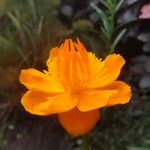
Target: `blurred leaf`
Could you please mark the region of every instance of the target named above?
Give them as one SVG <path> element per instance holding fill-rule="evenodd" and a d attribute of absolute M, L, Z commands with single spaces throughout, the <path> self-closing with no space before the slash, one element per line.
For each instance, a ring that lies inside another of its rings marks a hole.
<path fill-rule="evenodd" d="M 126 0 L 127 4 L 130 5 L 140 0 Z"/>
<path fill-rule="evenodd" d="M 36 23 L 37 17 L 36 13 L 36 9 L 34 0 L 28 0 L 31 12 L 32 12 L 34 23 Z"/>
<path fill-rule="evenodd" d="M 49 45 L 50 37 L 53 33 L 52 32 L 52 27 L 54 23 L 57 19 L 56 17 L 57 13 L 56 7 L 60 4 L 60 0 L 48 0 L 44 1 L 38 0 L 11 0 L 13 1 L 6 0 L 6 13 L 10 20 L 8 20 L 9 22 L 7 26 L 7 31 L 9 32 L 12 37 L 14 44 L 17 47 L 14 51 L 20 54 L 23 60 L 27 63 L 30 55 L 30 62 L 35 65 L 38 60 L 37 58 L 41 56 L 43 52 L 44 51 L 40 51 Z M 6 35 L 6 31 L 4 31 L 3 35 Z M 13 54 L 11 53 L 7 52 L 9 53 L 7 54 Z"/>
<path fill-rule="evenodd" d="M 12 14 L 9 12 L 7 14 L 16 28 L 20 33 L 21 29 L 21 25 L 18 19 L 16 18 L 18 17 L 16 17 Z"/>
<path fill-rule="evenodd" d="M 42 34 L 43 23 L 43 19 L 42 17 L 39 21 L 37 29 L 37 34 L 40 38 L 41 32 Z"/>
<path fill-rule="evenodd" d="M 111 47 L 112 53 L 114 51 L 115 47 L 121 39 L 127 30 L 128 29 L 125 29 L 123 30 L 118 34 L 113 43 Z"/>
<path fill-rule="evenodd" d="M 26 55 L 24 54 L 20 48 L 15 45 L 13 45 L 15 44 L 11 42 L 4 38 L 5 37 L 0 36 L 0 58 L 2 59 L 6 59 L 13 56 L 14 58 L 14 56 L 17 57 L 18 55 L 19 54 L 24 61 L 24 63 L 25 61 L 27 65 L 28 64 L 28 60 Z"/>
<path fill-rule="evenodd" d="M 6 55 L 9 55 L 13 53 L 15 54 L 14 49 L 16 49 L 16 48 L 13 43 L 12 43 L 6 39 L 4 37 L 0 36 L 0 56 L 2 60 L 2 56 L 4 58 L 8 56 Z"/>
<path fill-rule="evenodd" d="M 106 20 L 107 19 L 107 15 L 104 11 L 103 13 L 103 9 L 102 11 L 98 6 L 93 3 L 91 3 L 90 6 L 96 11 L 100 18 L 101 16 L 101 19 L 105 19 Z"/>
<path fill-rule="evenodd" d="M 59 5 L 61 1 L 59 0 L 48 0 L 49 4 L 54 7 L 57 7 Z"/>
<path fill-rule="evenodd" d="M 107 0 L 99 0 L 101 4 L 102 4 L 107 8 L 109 8 L 109 6 L 107 2 Z"/>
<path fill-rule="evenodd" d="M 140 34 L 137 38 L 142 41 L 145 42 L 150 41 L 150 32 L 146 33 L 144 33 Z"/>
<path fill-rule="evenodd" d="M 116 27 L 113 32 L 113 35 L 115 35 L 120 32 L 124 29 L 129 27 L 137 23 L 140 23 L 142 21 L 138 19 L 134 19 L 134 20 L 124 23 L 121 24 Z"/>
<path fill-rule="evenodd" d="M 94 31 L 94 28 L 91 22 L 87 20 L 79 20 L 73 23 L 73 29 L 75 30 L 82 31 L 86 31 L 84 32 L 89 31 Z"/>
<path fill-rule="evenodd" d="M 116 12 L 119 10 L 124 1 L 125 0 L 120 0 L 116 8 Z"/>
<path fill-rule="evenodd" d="M 0 0 L 0 16 L 1 14 L 2 13 L 4 12 L 6 0 Z"/>
<path fill-rule="evenodd" d="M 6 39 L 1 36 L 0 37 L 0 46 L 3 45 L 9 45 L 9 43 Z"/>
<path fill-rule="evenodd" d="M 150 139 L 148 140 L 144 140 L 145 144 L 149 145 L 150 147 Z"/>
<path fill-rule="evenodd" d="M 150 150 L 148 148 L 140 147 L 136 147 L 128 146 L 128 150 Z"/>

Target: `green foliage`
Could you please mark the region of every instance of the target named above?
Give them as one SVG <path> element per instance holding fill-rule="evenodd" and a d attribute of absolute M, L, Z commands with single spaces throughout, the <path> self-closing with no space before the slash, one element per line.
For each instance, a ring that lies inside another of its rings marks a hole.
<path fill-rule="evenodd" d="M 13 54 L 13 55 L 17 54 L 16 57 L 21 56 L 20 59 L 21 59 L 27 64 L 34 64 L 39 56 L 41 52 L 41 50 L 45 48 L 50 42 L 50 36 L 52 31 L 51 26 L 53 25 L 56 18 L 57 12 L 55 8 L 59 5 L 60 0 L 50 0 L 44 1 L 36 0 L 11 0 L 13 1 L 6 0 L 5 3 L 5 15 L 4 13 L 5 20 L 1 25 L 1 29 L 5 28 L 6 23 L 8 27 L 3 30 L 0 30 L 2 34 L 0 38 L 0 57 L 3 59 L 8 58 L 6 57 L 7 55 L 9 60 L 9 56 Z M 28 58 L 30 57 L 31 59 Z"/>
<path fill-rule="evenodd" d="M 94 33 L 94 29 L 92 23 L 91 23 L 87 20 L 79 20 L 73 23 L 73 29 L 77 31 L 87 32 L 88 31 L 93 31 Z"/>
<path fill-rule="evenodd" d="M 0 0 L 0 16 L 1 16 L 4 10 L 5 4 L 5 0 Z"/>
<path fill-rule="evenodd" d="M 112 52 L 114 51 L 115 47 L 118 43 L 126 31 L 126 29 L 125 28 L 120 31 L 119 33 L 115 33 L 117 27 L 115 25 L 115 20 L 116 14 L 120 7 L 123 2 L 123 0 L 120 0 L 119 2 L 116 0 L 99 0 L 99 1 L 104 8 L 105 9 L 102 9 L 95 4 L 96 3 L 91 3 L 91 7 L 93 7 L 97 13 L 99 17 L 102 24 L 101 29 L 100 27 L 101 33 L 101 35 L 103 40 L 105 44 L 105 49 Z"/>
<path fill-rule="evenodd" d="M 150 150 L 148 148 L 140 147 L 128 147 L 128 150 Z"/>
<path fill-rule="evenodd" d="M 150 146 L 150 139 L 148 140 L 144 139 L 146 140 L 142 140 L 143 143 L 142 146 L 129 146 L 128 145 L 127 150 L 149 150 Z"/>

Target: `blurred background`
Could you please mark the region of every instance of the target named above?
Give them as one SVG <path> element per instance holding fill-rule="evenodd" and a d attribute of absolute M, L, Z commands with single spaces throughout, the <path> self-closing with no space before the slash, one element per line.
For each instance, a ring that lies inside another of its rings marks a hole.
<path fill-rule="evenodd" d="M 94 130 L 89 135 L 91 150 L 150 150 L 150 1 L 148 0 L 42 0 L 0 0 L 0 150 L 79 150 L 82 142 L 81 138 L 74 139 L 65 133 L 57 121 L 56 116 L 52 116 L 42 117 L 31 115 L 24 110 L 20 103 L 21 96 L 27 90 L 19 83 L 18 79 L 21 69 L 34 67 L 40 70 L 46 69 L 46 62 L 49 52 L 52 47 L 59 46 L 62 41 L 66 38 L 71 38 L 75 39 L 78 37 L 86 46 L 88 50 L 94 52 L 98 58 L 103 58 L 108 54 L 115 52 L 120 54 L 126 59 L 126 63 L 119 78 L 125 81 L 132 86 L 133 95 L 132 99 L 128 104 L 121 106 L 116 106 L 109 108 L 105 108 L 101 110 L 102 116 L 100 121 Z"/>

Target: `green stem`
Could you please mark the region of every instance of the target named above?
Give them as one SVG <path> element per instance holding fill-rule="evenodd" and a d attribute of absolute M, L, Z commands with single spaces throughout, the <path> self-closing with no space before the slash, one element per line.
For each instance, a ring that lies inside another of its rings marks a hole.
<path fill-rule="evenodd" d="M 82 140 L 82 150 L 89 150 L 89 144 L 87 135 L 84 135 L 82 138 L 83 142 Z"/>

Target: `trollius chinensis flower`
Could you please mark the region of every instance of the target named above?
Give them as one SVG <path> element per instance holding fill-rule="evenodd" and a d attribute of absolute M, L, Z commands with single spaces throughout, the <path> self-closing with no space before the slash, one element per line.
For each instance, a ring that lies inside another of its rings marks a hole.
<path fill-rule="evenodd" d="M 100 118 L 99 108 L 110 106 L 118 104 L 124 104 L 128 102 L 131 97 L 131 90 L 129 85 L 122 81 L 118 81 L 117 79 L 120 73 L 121 69 L 125 62 L 122 56 L 118 54 L 111 54 L 107 56 L 104 60 L 97 58 L 92 52 L 88 52 L 81 42 L 77 38 L 77 42 L 75 42 L 70 39 L 66 39 L 64 43 L 59 47 L 53 48 L 50 53 L 47 63 L 48 70 L 41 72 L 33 68 L 22 70 L 20 76 L 20 82 L 26 86 L 28 90 L 23 96 L 21 100 L 22 105 L 24 106 L 25 110 L 32 114 L 41 115 L 41 116 L 57 114 L 59 122 L 68 133 L 74 136 L 79 136 L 83 135 L 87 133 L 92 129 L 93 129 L 97 122 Z"/>

